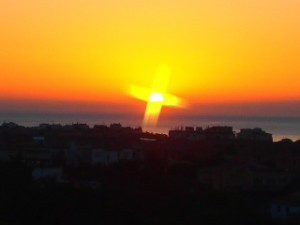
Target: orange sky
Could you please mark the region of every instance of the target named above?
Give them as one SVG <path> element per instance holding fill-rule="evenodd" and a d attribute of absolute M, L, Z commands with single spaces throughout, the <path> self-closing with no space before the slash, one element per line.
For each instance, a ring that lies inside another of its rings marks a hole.
<path fill-rule="evenodd" d="M 59 101 L 86 101 L 131 103 L 137 100 L 127 96 L 126 89 L 131 84 L 150 87 L 156 68 L 161 64 L 167 64 L 172 72 L 168 91 L 187 100 L 190 104 L 275 101 L 300 101 L 300 0 L 222 0 L 214 1 L 186 0 L 116 0 L 112 1 L 90 0 L 50 0 L 1 0 L 0 15 L 0 100 L 20 100 L 27 99 Z"/>

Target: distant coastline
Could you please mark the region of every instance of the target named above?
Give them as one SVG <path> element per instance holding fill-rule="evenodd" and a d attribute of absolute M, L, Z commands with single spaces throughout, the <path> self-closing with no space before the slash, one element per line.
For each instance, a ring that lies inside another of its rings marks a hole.
<path fill-rule="evenodd" d="M 285 138 L 295 141 L 300 139 L 300 117 L 292 117 L 284 116 L 280 117 L 254 116 L 240 116 L 216 115 L 196 116 L 194 115 L 190 116 L 178 115 L 180 116 L 167 118 L 163 116 L 161 117 L 157 127 L 149 130 L 150 132 L 167 134 L 169 130 L 187 126 L 191 126 L 195 127 L 199 126 L 204 128 L 214 126 L 231 126 L 236 133 L 241 129 L 246 128 L 261 128 L 267 132 L 273 134 L 274 141 L 278 141 Z M 42 123 L 53 124 L 60 124 L 64 125 L 66 124 L 83 123 L 88 125 L 91 127 L 97 124 L 104 125 L 108 125 L 112 123 L 121 123 L 123 126 L 138 127 L 142 124 L 143 115 L 133 115 L 117 113 L 113 114 L 105 113 L 56 113 L 34 112 L 0 112 L 0 124 L 7 122 L 13 122 L 22 126 L 29 127 L 37 126 Z"/>
<path fill-rule="evenodd" d="M 200 126 L 204 127 L 215 126 L 232 126 L 236 133 L 239 129 L 246 128 L 261 128 L 266 131 L 273 134 L 274 142 L 286 138 L 288 138 L 295 141 L 300 139 L 300 117 L 276 117 L 254 116 L 229 116 L 189 116 L 183 117 L 183 116 L 168 118 L 161 117 L 157 127 L 148 130 L 151 132 L 167 134 L 170 129 L 173 129 L 188 126 Z M 101 114 L 97 113 L 39 113 L 17 113 L 0 113 L 0 125 L 4 122 L 13 122 L 23 126 L 30 127 L 36 126 L 42 123 L 55 124 L 59 124 L 66 125 L 64 124 L 84 123 L 90 126 L 93 126 L 97 124 L 104 125 L 108 125 L 112 123 L 120 123 L 124 126 L 136 127 L 141 126 L 143 116 L 141 115 L 136 116 L 119 114 L 111 114 L 105 113 Z"/>

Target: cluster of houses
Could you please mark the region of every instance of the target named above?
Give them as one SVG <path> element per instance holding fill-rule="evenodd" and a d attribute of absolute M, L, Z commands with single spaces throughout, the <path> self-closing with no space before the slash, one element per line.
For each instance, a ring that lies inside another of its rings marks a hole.
<path fill-rule="evenodd" d="M 97 125 L 91 128 L 85 124 L 62 125 L 56 124 L 42 124 L 38 127 L 28 128 L 12 123 L 4 123 L 0 128 L 0 163 L 9 163 L 13 161 L 20 161 L 25 165 L 32 168 L 32 180 L 38 180 L 50 178 L 60 183 L 66 182 L 66 168 L 77 168 L 83 165 L 92 168 L 106 168 L 116 164 L 136 162 L 142 164 L 146 161 L 161 162 L 165 164 L 165 172 L 173 165 L 181 165 L 193 168 L 191 172 L 194 180 L 198 185 L 222 192 L 226 191 L 259 191 L 276 192 L 284 190 L 292 184 L 300 181 L 300 141 L 294 142 L 285 139 L 280 142 L 273 142 L 272 134 L 266 132 L 259 128 L 251 129 L 241 129 L 238 133 L 234 132 L 232 127 L 220 126 L 201 128 L 187 127 L 168 131 L 169 135 L 145 133 L 139 128 L 122 127 L 121 124 Z M 273 217 L 284 220 L 290 215 L 300 214 L 300 202 L 289 204 L 290 198 L 274 202 L 269 210 Z M 91 188 L 99 188 L 99 180 L 92 179 L 86 181 Z"/>
<path fill-rule="evenodd" d="M 258 128 L 254 129 L 242 129 L 236 135 L 232 127 L 209 127 L 205 129 L 190 127 L 168 131 L 170 136 L 145 133 L 139 128 L 133 128 L 123 127 L 119 124 L 113 124 L 109 126 L 97 125 L 90 129 L 86 124 L 60 125 L 42 124 L 38 127 L 30 128 L 21 127 L 13 123 L 5 123 L 0 128 L 0 162 L 9 162 L 13 160 L 21 160 L 24 164 L 33 168 L 49 168 L 76 167 L 83 165 L 94 166 L 108 166 L 124 162 L 142 162 L 146 160 L 154 160 L 164 161 L 168 166 L 170 161 L 180 163 L 184 161 L 191 161 L 196 164 L 195 179 L 200 183 L 211 187 L 217 190 L 260 190 L 278 190 L 288 185 L 292 179 L 297 178 L 300 173 L 300 155 L 297 150 L 299 143 L 273 143 L 272 135 Z M 43 173 L 35 172 L 35 177 L 51 174 L 51 168 L 49 173 L 44 171 Z M 208 163 L 204 166 L 205 162 L 221 160 L 221 163 Z M 60 173 L 58 168 L 55 173 Z"/>
<path fill-rule="evenodd" d="M 109 165 L 120 162 L 142 160 L 143 156 L 140 151 L 135 150 L 127 148 L 115 150 L 111 150 L 98 148 L 93 148 L 90 146 L 82 145 L 78 145 L 72 142 L 69 147 L 64 149 L 59 149 L 44 147 L 40 145 L 36 145 L 28 146 L 19 150 L 18 149 L 12 150 L 0 149 L 0 162 L 10 162 L 14 160 L 22 160 L 25 165 L 32 166 L 42 165 L 45 166 L 61 164 L 68 166 L 77 166 L 85 164 L 94 166 L 97 165 Z"/>
<path fill-rule="evenodd" d="M 257 165 L 253 164 L 243 165 L 222 164 L 197 170 L 197 179 L 200 184 L 206 185 L 216 190 L 223 191 L 270 191 L 274 192 L 282 190 L 287 187 L 290 183 L 292 178 L 291 174 L 286 171 L 278 169 L 272 169 L 266 166 Z"/>
<path fill-rule="evenodd" d="M 70 148 L 65 150 L 65 161 L 67 165 L 69 165 L 76 166 L 84 163 L 87 164 L 94 166 L 101 165 L 105 165 L 105 166 L 122 162 L 130 162 L 144 159 L 141 151 L 126 148 L 118 150 L 109 150 L 98 148 L 94 149 L 90 149 L 85 147 L 81 148 L 75 145 L 76 144 L 71 144 Z"/>
<path fill-rule="evenodd" d="M 264 131 L 260 128 L 248 129 L 241 129 L 239 133 L 234 132 L 232 127 L 224 126 L 207 127 L 206 129 L 199 127 L 193 128 L 195 127 L 187 126 L 189 127 L 175 129 L 169 131 L 169 137 L 174 138 L 184 138 L 192 140 L 231 140 L 254 141 L 258 141 L 271 142 L 273 141 L 272 134 L 268 133 Z"/>

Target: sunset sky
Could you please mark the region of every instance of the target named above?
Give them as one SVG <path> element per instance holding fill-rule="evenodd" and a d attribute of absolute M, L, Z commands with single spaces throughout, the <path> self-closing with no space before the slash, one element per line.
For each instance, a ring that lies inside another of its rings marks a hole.
<path fill-rule="evenodd" d="M 300 110 L 300 104 L 293 104 L 300 101 L 300 0 L 211 0 L 115 0 L 111 1 L 97 0 L 0 0 L 0 105 L 2 109 L 11 107 L 20 108 L 27 102 L 27 108 L 36 101 L 43 108 L 43 102 L 48 102 L 45 107 L 52 108 L 51 104 L 67 102 L 70 108 L 72 104 L 98 104 L 118 105 L 120 110 L 127 110 L 126 105 L 136 104 L 141 108 L 145 104 L 129 96 L 126 90 L 132 84 L 150 88 L 157 67 L 162 64 L 166 65 L 170 68 L 171 74 L 168 92 L 184 99 L 189 103 L 191 111 L 195 105 L 209 104 L 213 114 L 214 105 L 235 105 L 237 111 L 243 105 L 249 108 L 254 104 L 265 102 L 280 108 L 280 104 L 298 108 L 297 114 Z"/>

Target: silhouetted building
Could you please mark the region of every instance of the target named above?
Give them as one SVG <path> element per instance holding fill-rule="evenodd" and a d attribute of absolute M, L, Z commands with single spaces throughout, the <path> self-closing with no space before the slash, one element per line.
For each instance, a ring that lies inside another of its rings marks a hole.
<path fill-rule="evenodd" d="M 2 127 L 8 129 L 12 129 L 20 127 L 20 126 L 15 123 L 11 122 L 6 123 L 5 121 L 2 125 Z"/>
<path fill-rule="evenodd" d="M 268 133 L 264 131 L 260 128 L 256 128 L 252 129 L 241 129 L 239 133 L 237 134 L 237 138 L 238 140 L 253 141 L 259 141 L 272 142 L 273 140 L 272 134 Z"/>
<path fill-rule="evenodd" d="M 222 126 L 217 126 L 213 127 L 209 127 L 204 130 L 205 138 L 208 140 L 231 140 L 235 139 L 235 134 L 234 136 L 233 128 L 232 127 Z"/>
<path fill-rule="evenodd" d="M 202 184 L 207 185 L 211 187 L 216 190 L 227 191 L 243 190 L 244 191 L 279 191 L 283 189 L 289 185 L 291 181 L 291 178 L 289 173 L 285 171 L 271 168 L 263 166 L 253 165 L 239 165 L 230 164 L 226 165 L 221 165 L 204 168 L 198 170 L 197 175 L 198 182 Z"/>
<path fill-rule="evenodd" d="M 193 133 L 195 131 L 194 128 L 195 127 L 190 126 L 186 126 L 185 129 L 185 131 L 189 133 Z"/>
<path fill-rule="evenodd" d="M 113 130 L 117 131 L 115 130 L 121 130 L 122 129 L 122 125 L 119 123 L 114 123 L 110 125 L 110 129 Z"/>
<path fill-rule="evenodd" d="M 135 150 L 130 149 L 116 150 L 111 151 L 102 149 L 93 149 L 91 155 L 91 161 L 92 165 L 109 165 L 121 162 L 128 161 L 134 161 L 139 160 L 143 158 L 141 153 L 139 150 L 139 152 Z"/>
<path fill-rule="evenodd" d="M 203 131 L 202 127 L 197 127 L 195 130 L 194 127 L 193 127 L 187 126 L 189 127 L 185 127 L 185 129 L 180 129 L 170 130 L 169 133 L 169 137 L 174 138 L 180 138 L 192 140 L 231 140 L 235 139 L 235 135 L 232 127 L 221 126 L 209 127 L 204 130 Z"/>

